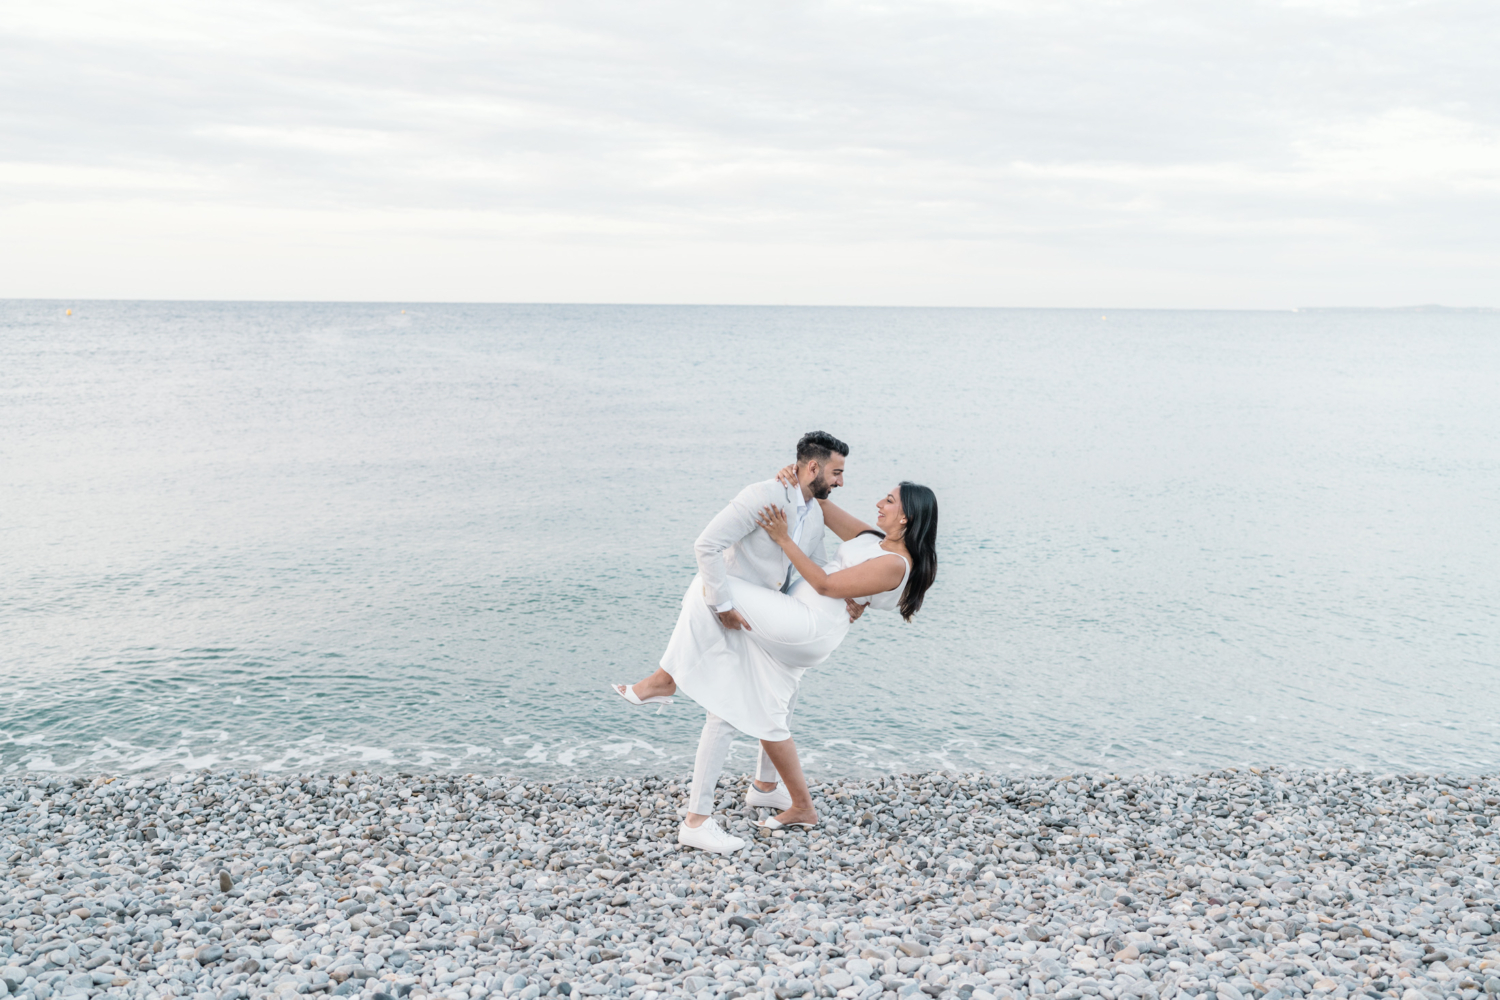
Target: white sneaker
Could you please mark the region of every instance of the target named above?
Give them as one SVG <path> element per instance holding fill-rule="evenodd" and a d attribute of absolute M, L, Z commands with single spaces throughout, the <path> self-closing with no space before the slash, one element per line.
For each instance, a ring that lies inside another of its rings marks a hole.
<path fill-rule="evenodd" d="M 729 835 L 719 826 L 714 818 L 710 817 L 699 826 L 695 828 L 687 826 L 685 822 L 680 825 L 678 840 L 680 845 L 692 847 L 719 854 L 735 853 L 746 845 L 743 839 Z"/>
<path fill-rule="evenodd" d="M 779 784 L 769 792 L 758 789 L 752 781 L 747 791 L 746 798 L 746 806 L 772 808 L 781 812 L 791 808 L 793 800 L 783 784 Z"/>

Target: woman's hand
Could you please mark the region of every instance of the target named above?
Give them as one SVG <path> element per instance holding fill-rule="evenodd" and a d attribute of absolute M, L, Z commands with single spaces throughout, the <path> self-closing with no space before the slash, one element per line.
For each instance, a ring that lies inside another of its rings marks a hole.
<path fill-rule="evenodd" d="M 778 545 L 784 545 L 790 542 L 790 538 L 787 520 L 784 513 L 778 506 L 767 506 L 757 517 L 757 522 Z"/>
<path fill-rule="evenodd" d="M 790 487 L 799 485 L 797 473 L 797 465 L 794 463 L 786 466 L 779 470 L 775 477 L 783 486 Z"/>

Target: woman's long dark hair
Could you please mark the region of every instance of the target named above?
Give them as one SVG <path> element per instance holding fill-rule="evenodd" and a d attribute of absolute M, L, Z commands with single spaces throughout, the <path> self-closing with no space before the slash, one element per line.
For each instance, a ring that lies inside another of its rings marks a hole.
<path fill-rule="evenodd" d="M 903 619 L 909 621 L 920 608 L 925 594 L 935 580 L 937 566 L 936 551 L 936 538 L 938 522 L 938 505 L 933 491 L 925 486 L 903 481 L 899 485 L 901 503 L 907 522 L 903 539 L 912 561 L 911 573 L 899 603 L 899 609 Z"/>

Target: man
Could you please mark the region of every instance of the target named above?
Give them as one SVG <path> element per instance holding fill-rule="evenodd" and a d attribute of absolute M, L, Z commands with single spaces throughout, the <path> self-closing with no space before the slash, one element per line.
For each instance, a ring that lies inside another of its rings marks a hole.
<path fill-rule="evenodd" d="M 665 701 L 676 689 L 671 663 L 689 661 L 716 640 L 712 635 L 695 634 L 689 601 L 703 600 L 722 630 L 750 629 L 749 624 L 735 608 L 725 585 L 730 576 L 767 588 L 788 592 L 795 577 L 789 560 L 779 546 L 759 527 L 755 516 L 769 505 L 783 509 L 794 543 L 818 565 L 826 562 L 822 508 L 816 501 L 828 497 L 832 489 L 842 486 L 848 445 L 823 431 L 806 433 L 797 443 L 797 487 L 788 487 L 773 479 L 746 487 L 703 530 L 694 545 L 699 572 L 695 584 L 699 593 L 685 596 L 683 612 L 663 658 L 663 667 L 645 680 L 629 686 L 617 685 L 616 692 L 634 704 Z M 744 847 L 744 840 L 725 833 L 711 817 L 715 784 L 725 762 L 736 729 L 710 711 L 701 736 L 686 819 L 679 831 L 679 843 L 718 853 L 728 853 Z M 749 806 L 786 810 L 792 804 L 773 762 L 762 747 L 746 801 Z"/>

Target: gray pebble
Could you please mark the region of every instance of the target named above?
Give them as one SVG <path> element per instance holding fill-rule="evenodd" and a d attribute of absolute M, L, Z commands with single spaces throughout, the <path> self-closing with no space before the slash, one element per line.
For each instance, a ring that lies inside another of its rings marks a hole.
<path fill-rule="evenodd" d="M 1017 1000 L 1039 994 L 1051 1000 L 1267 1000 L 1360 994 L 1406 1000 L 1500 994 L 1495 818 L 1500 782 L 1490 778 L 1241 769 L 1194 775 L 1018 777 L 940 773 L 824 783 L 814 789 L 823 827 L 777 838 L 754 828 L 754 811 L 734 807 L 720 821 L 750 844 L 727 859 L 679 849 L 673 836 L 687 781 L 668 778 L 541 782 L 478 777 L 197 773 L 178 778 L 0 778 L 0 998 L 153 1000 L 169 993 L 215 1000 L 331 994 L 376 1000 L 652 996 L 654 990 L 708 1000 L 783 998 Z"/>

